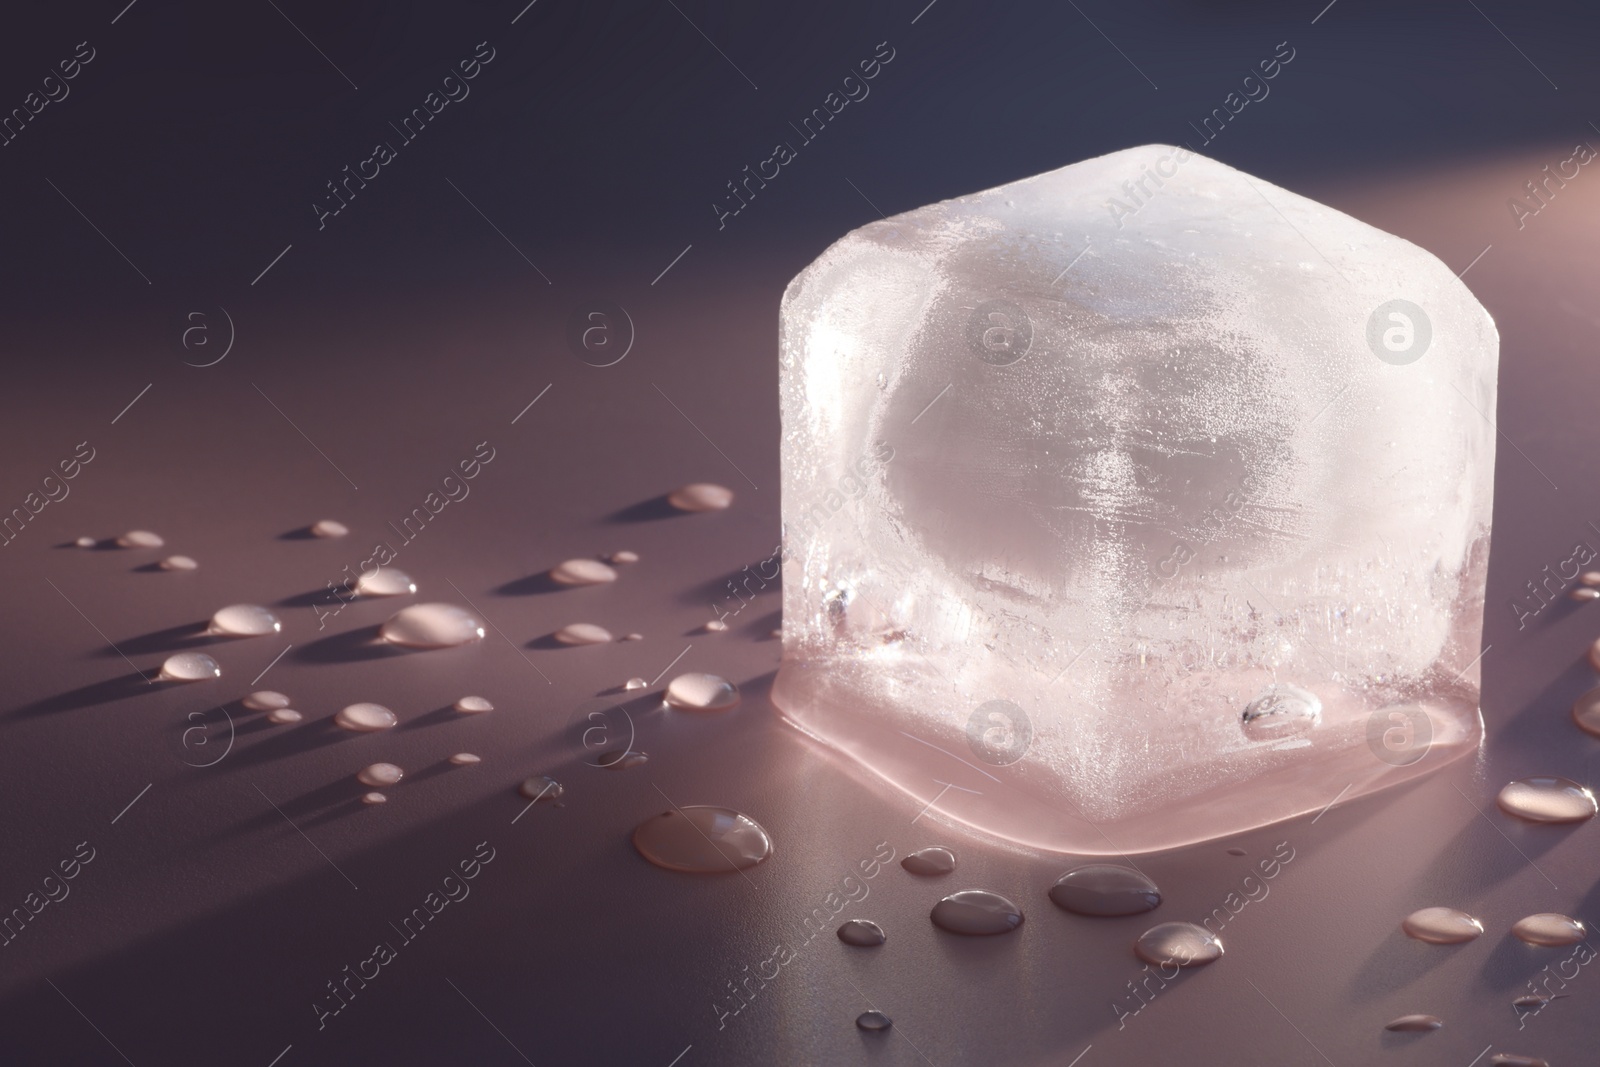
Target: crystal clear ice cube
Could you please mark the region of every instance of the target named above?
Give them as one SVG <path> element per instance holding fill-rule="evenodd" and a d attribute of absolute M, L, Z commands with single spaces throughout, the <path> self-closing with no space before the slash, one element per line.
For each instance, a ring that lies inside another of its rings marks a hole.
<path fill-rule="evenodd" d="M 869 224 L 839 239 L 789 285 L 781 308 L 784 650 L 773 699 L 790 720 L 905 790 L 933 816 L 1032 847 L 1096 854 L 1147 851 L 1212 838 L 1294 816 L 1426 772 L 1476 745 L 1482 608 L 1491 514 L 1498 337 L 1492 319 L 1453 272 L 1427 251 L 1330 208 L 1180 148 L 1145 145 Z"/>

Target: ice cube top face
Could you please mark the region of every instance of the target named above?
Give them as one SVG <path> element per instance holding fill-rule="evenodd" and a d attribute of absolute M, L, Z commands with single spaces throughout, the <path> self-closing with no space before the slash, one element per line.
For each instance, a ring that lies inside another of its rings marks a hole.
<path fill-rule="evenodd" d="M 1100 855 L 1148 851 L 1219 837 L 1311 811 L 1430 770 L 1479 742 L 1477 666 L 1491 513 L 1498 336 L 1488 314 L 1452 272 L 1428 252 L 1330 208 L 1180 148 L 1145 145 L 870 224 L 836 242 L 789 285 L 781 326 L 785 651 L 773 698 L 790 720 L 933 807 L 930 813 L 993 837 L 1044 849 Z"/>

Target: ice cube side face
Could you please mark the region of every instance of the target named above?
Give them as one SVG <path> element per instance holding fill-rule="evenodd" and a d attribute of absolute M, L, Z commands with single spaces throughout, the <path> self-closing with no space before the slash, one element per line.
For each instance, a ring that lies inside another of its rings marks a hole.
<path fill-rule="evenodd" d="M 931 815 L 1028 847 L 1091 854 L 1144 852 L 1216 838 L 1311 811 L 1432 770 L 1480 741 L 1478 658 L 1491 516 L 1498 337 L 1490 316 L 1451 271 L 1428 252 L 1325 206 L 1179 148 L 1145 145 L 870 224 L 836 242 L 788 286 L 780 321 L 785 643 L 773 700 L 792 722 L 898 786 Z"/>

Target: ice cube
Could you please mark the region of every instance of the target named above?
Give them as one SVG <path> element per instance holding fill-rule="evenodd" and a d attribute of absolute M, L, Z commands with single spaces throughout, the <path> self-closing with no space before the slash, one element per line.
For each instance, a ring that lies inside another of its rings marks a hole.
<path fill-rule="evenodd" d="M 1148 851 L 1221 836 L 1298 815 L 1425 772 L 1474 747 L 1480 735 L 1478 662 L 1491 509 L 1498 336 L 1489 314 L 1433 254 L 1330 208 L 1180 148 L 1145 145 L 869 224 L 837 241 L 789 285 L 781 310 L 784 656 L 772 696 L 789 719 L 903 789 L 929 814 L 1026 846 L 1093 854 Z"/>

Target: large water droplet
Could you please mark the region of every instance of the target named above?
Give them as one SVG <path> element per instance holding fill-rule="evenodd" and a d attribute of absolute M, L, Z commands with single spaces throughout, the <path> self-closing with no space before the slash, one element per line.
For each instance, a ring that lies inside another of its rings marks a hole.
<path fill-rule="evenodd" d="M 126 532 L 118 537 L 116 542 L 120 547 L 129 548 L 160 548 L 164 543 L 163 539 L 158 535 L 150 531 L 142 530 L 132 530 Z"/>
<path fill-rule="evenodd" d="M 170 656 L 163 662 L 159 676 L 161 680 L 189 682 L 216 678 L 221 676 L 220 666 L 214 658 L 203 653 L 193 652 L 181 652 Z"/>
<path fill-rule="evenodd" d="M 734 707 L 741 699 L 737 686 L 722 677 L 708 673 L 694 672 L 677 676 L 669 684 L 664 694 L 665 702 L 674 707 L 688 710 L 721 711 Z"/>
<path fill-rule="evenodd" d="M 392 644 L 410 648 L 431 649 L 459 646 L 481 639 L 485 633 L 482 621 L 463 608 L 443 603 L 412 604 L 392 616 L 379 628 L 382 639 Z"/>
<path fill-rule="evenodd" d="M 1126 916 L 1150 911 L 1161 903 L 1162 897 L 1156 885 L 1142 873 L 1132 868 L 1109 864 L 1091 864 L 1072 869 L 1062 875 L 1049 891 L 1049 897 L 1057 906 L 1074 913 L 1091 916 Z"/>
<path fill-rule="evenodd" d="M 1309 732 L 1320 722 L 1322 706 L 1319 698 L 1305 689 L 1285 683 L 1277 683 L 1269 687 L 1243 710 L 1240 727 L 1249 740 L 1264 742 L 1297 738 Z"/>
<path fill-rule="evenodd" d="M 375 597 L 382 597 L 414 594 L 416 590 L 415 582 L 404 572 L 394 568 L 380 567 L 373 571 L 362 573 L 357 580 L 356 592 L 361 595 Z"/>
<path fill-rule="evenodd" d="M 220 609 L 212 616 L 206 633 L 213 635 L 238 636 L 257 636 L 280 632 L 283 627 L 277 616 L 268 608 L 252 604 L 233 604 Z"/>
<path fill-rule="evenodd" d="M 554 640 L 565 645 L 590 645 L 608 643 L 613 640 L 613 635 L 603 627 L 590 623 L 572 623 L 564 626 L 553 633 Z"/>
<path fill-rule="evenodd" d="M 921 876 L 936 876 L 950 873 L 957 867 L 957 858 L 951 850 L 936 845 L 912 852 L 902 859 L 901 866 L 911 874 Z"/>
<path fill-rule="evenodd" d="M 1587 935 L 1586 927 L 1581 921 L 1559 913 L 1538 913 L 1521 918 L 1511 927 L 1511 932 L 1521 940 L 1531 945 L 1557 947 L 1572 945 L 1583 941 Z"/>
<path fill-rule="evenodd" d="M 267 711 L 288 707 L 291 702 L 287 695 L 274 691 L 257 691 L 249 694 L 240 701 L 244 707 L 250 710 Z"/>
<path fill-rule="evenodd" d="M 457 712 L 465 714 L 477 714 L 484 713 L 494 710 L 492 703 L 482 696 L 468 695 L 460 698 L 452 705 Z"/>
<path fill-rule="evenodd" d="M 675 871 L 713 873 L 751 867 L 771 856 L 773 848 L 771 838 L 765 829 L 748 816 L 726 807 L 695 805 L 661 813 L 640 823 L 633 834 L 633 845 L 645 859 L 658 866 Z"/>
<path fill-rule="evenodd" d="M 403 769 L 392 763 L 381 762 L 369 765 L 358 772 L 357 779 L 361 784 L 377 787 L 394 785 L 401 781 L 404 775 Z"/>
<path fill-rule="evenodd" d="M 528 800 L 552 802 L 560 799 L 564 794 L 564 787 L 556 780 L 548 776 L 541 775 L 528 778 L 519 786 L 519 793 Z"/>
<path fill-rule="evenodd" d="M 390 729 L 398 723 L 397 718 L 391 710 L 377 703 L 363 702 L 349 705 L 336 714 L 334 722 L 341 728 L 356 732 L 372 732 Z"/>
<path fill-rule="evenodd" d="M 1001 895 L 983 890 L 963 890 L 946 896 L 935 905 L 930 915 L 932 922 L 941 929 L 951 933 L 972 936 L 985 936 L 1009 933 L 1018 928 L 1024 920 L 1023 914 L 1015 904 Z"/>
<path fill-rule="evenodd" d="M 1159 966 L 1171 964 L 1181 967 L 1205 965 L 1223 956 L 1224 949 L 1220 939 L 1202 926 L 1187 922 L 1166 922 L 1153 927 L 1140 936 L 1134 946 L 1136 955 L 1147 962 Z"/>
<path fill-rule="evenodd" d="M 1443 1021 L 1439 1017 L 1427 1014 L 1409 1014 L 1398 1017 L 1385 1025 L 1385 1030 L 1400 1032 L 1424 1032 L 1436 1030 L 1443 1026 Z"/>
<path fill-rule="evenodd" d="M 1583 821 L 1595 816 L 1597 809 L 1596 798 L 1588 788 L 1568 779 L 1555 776 L 1538 776 L 1513 781 L 1504 787 L 1497 796 L 1498 805 L 1508 813 L 1530 821 L 1544 823 L 1559 823 Z"/>
<path fill-rule="evenodd" d="M 1446 907 L 1426 907 L 1409 915 L 1402 921 L 1402 930 L 1410 937 L 1433 944 L 1454 944 L 1467 942 L 1475 939 L 1482 934 L 1484 929 L 1480 920 L 1462 911 Z"/>
<path fill-rule="evenodd" d="M 837 931 L 838 940 L 850 945 L 860 947 L 875 947 L 883 944 L 887 941 L 886 933 L 877 923 L 862 919 L 852 919 L 842 924 Z"/>
<path fill-rule="evenodd" d="M 1585 693 L 1577 699 L 1572 710 L 1572 716 L 1576 725 L 1589 734 L 1600 737 L 1600 687 Z"/>
<path fill-rule="evenodd" d="M 733 491 L 723 486 L 711 483 L 691 483 L 672 491 L 667 498 L 670 505 L 679 510 L 689 512 L 703 512 L 727 509 L 734 499 Z"/>
<path fill-rule="evenodd" d="M 331 519 L 320 519 L 309 528 L 312 535 L 321 538 L 338 538 L 346 536 L 349 532 L 348 526 L 338 521 Z"/>
<path fill-rule="evenodd" d="M 874 1010 L 870 1010 L 859 1015 L 856 1020 L 856 1025 L 859 1029 L 870 1032 L 880 1032 L 889 1029 L 893 1024 L 891 1019 L 884 1013 Z"/>
<path fill-rule="evenodd" d="M 606 564 L 597 560 L 580 558 L 567 560 L 550 569 L 549 578 L 559 584 L 571 586 L 599 584 L 615 581 L 618 572 Z"/>
<path fill-rule="evenodd" d="M 162 559 L 159 564 L 161 569 L 169 571 L 192 571 L 197 569 L 198 565 L 193 558 L 183 555 L 174 555 Z"/>

